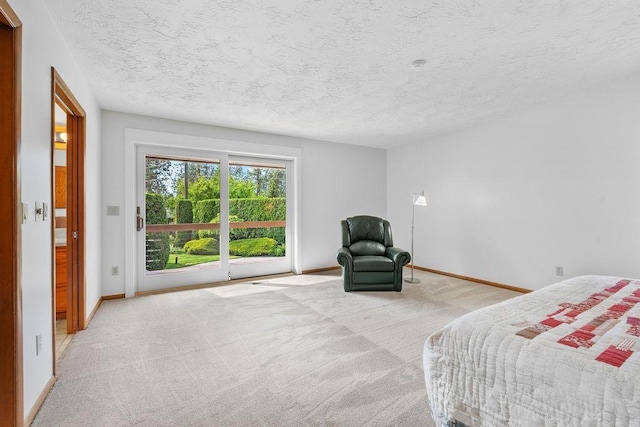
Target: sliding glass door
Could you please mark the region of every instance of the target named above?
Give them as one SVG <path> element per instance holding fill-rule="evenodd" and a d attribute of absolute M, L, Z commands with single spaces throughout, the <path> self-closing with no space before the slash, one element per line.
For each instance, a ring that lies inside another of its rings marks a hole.
<path fill-rule="evenodd" d="M 287 219 L 291 218 L 290 187 L 289 180 L 290 162 L 278 160 L 260 159 L 245 157 L 229 157 L 229 265 L 230 273 L 233 278 L 258 276 L 292 271 L 291 237 Z"/>
<path fill-rule="evenodd" d="M 229 279 L 287 272 L 292 271 L 290 227 L 286 224 L 291 207 L 287 199 L 289 162 L 245 157 L 230 157 L 225 153 L 177 150 L 165 148 L 139 147 L 137 155 L 137 250 L 138 254 L 137 291 L 146 291 L 223 281 Z"/>
<path fill-rule="evenodd" d="M 228 276 L 228 257 L 224 232 L 220 226 L 220 218 L 226 225 L 226 207 L 221 211 L 221 201 L 227 199 L 220 196 L 227 193 L 227 159 L 225 154 L 195 151 L 186 152 L 163 148 L 138 147 L 137 164 L 138 177 L 137 200 L 138 260 L 137 291 L 148 291 L 225 280 Z M 217 201 L 207 205 L 218 222 L 202 221 L 196 207 L 198 202 L 205 199 Z"/>

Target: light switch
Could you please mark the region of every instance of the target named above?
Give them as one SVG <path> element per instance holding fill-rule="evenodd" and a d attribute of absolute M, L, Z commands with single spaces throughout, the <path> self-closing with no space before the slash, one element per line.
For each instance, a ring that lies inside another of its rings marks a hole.
<path fill-rule="evenodd" d="M 120 214 L 120 206 L 107 206 L 107 216 L 119 216 Z"/>
<path fill-rule="evenodd" d="M 47 203 L 43 203 L 43 221 L 48 221 L 49 217 L 49 204 Z"/>
<path fill-rule="evenodd" d="M 43 210 L 42 203 L 40 202 L 35 202 L 35 216 L 34 214 L 35 220 L 36 222 L 41 221 L 43 217 Z"/>

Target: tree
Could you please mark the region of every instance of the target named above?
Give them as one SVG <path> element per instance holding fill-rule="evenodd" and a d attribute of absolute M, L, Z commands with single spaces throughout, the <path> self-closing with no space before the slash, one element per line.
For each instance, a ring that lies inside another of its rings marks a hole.
<path fill-rule="evenodd" d="M 266 195 L 268 188 L 268 180 L 267 173 L 265 168 L 255 167 L 249 168 L 248 176 L 253 182 L 255 186 L 255 196 L 261 196 Z"/>
<path fill-rule="evenodd" d="M 268 174 L 269 178 L 268 183 L 268 198 L 275 198 L 286 197 L 286 171 L 283 169 L 269 169 Z"/>
<path fill-rule="evenodd" d="M 230 177 L 229 192 L 229 198 L 232 199 L 249 198 L 254 197 L 255 193 L 255 186 L 253 182 L 248 181 L 240 180 Z"/>
<path fill-rule="evenodd" d="M 201 177 L 209 178 L 217 174 L 219 175 L 219 164 L 215 163 L 203 162 L 199 162 L 191 161 L 188 168 L 189 184 L 197 180 Z"/>
<path fill-rule="evenodd" d="M 172 161 L 152 158 L 146 158 L 145 176 L 146 192 L 156 194 L 167 195 L 172 193 L 172 182 L 173 166 Z"/>
<path fill-rule="evenodd" d="M 190 184 L 189 191 L 189 199 L 194 203 L 201 200 L 210 199 L 215 199 L 220 197 L 220 186 L 219 173 L 211 177 L 200 176 Z"/>
<path fill-rule="evenodd" d="M 189 195 L 188 199 L 195 203 L 202 200 L 213 199 L 220 199 L 220 174 L 218 170 L 215 174 L 209 177 L 201 176 L 189 184 Z M 229 198 L 249 198 L 255 196 L 255 186 L 253 182 L 236 178 L 230 175 L 229 178 Z M 179 180 L 178 185 L 178 195 L 184 199 L 184 190 L 181 184 L 183 180 Z"/>
<path fill-rule="evenodd" d="M 250 167 L 247 175 L 247 179 L 255 184 L 255 196 L 262 197 L 285 197 L 286 193 L 286 170 L 281 168 L 261 167 Z"/>
<path fill-rule="evenodd" d="M 229 176 L 234 178 L 238 180 L 246 180 L 248 179 L 248 175 L 247 168 L 244 166 L 238 166 L 230 165 L 229 168 Z"/>

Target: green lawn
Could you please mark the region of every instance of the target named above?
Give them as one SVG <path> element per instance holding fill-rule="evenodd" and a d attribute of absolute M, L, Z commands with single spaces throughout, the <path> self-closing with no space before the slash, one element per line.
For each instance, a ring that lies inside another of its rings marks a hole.
<path fill-rule="evenodd" d="M 175 269 L 187 267 L 204 263 L 209 262 L 220 261 L 220 255 L 193 255 L 187 254 L 181 253 L 183 254 L 170 254 L 169 260 L 166 265 L 164 269 Z M 177 263 L 175 262 L 177 257 Z"/>
<path fill-rule="evenodd" d="M 274 239 L 268 238 L 254 238 L 252 239 L 243 239 L 230 242 L 230 259 L 246 257 L 271 256 L 284 256 L 284 245 L 278 245 Z M 221 255 L 205 255 L 187 254 L 183 248 L 176 248 L 172 246 L 168 261 L 165 266 L 164 270 L 177 269 L 193 266 L 204 263 L 219 261 Z"/>
<path fill-rule="evenodd" d="M 193 255 L 182 253 L 171 253 L 169 259 L 165 267 L 165 270 L 170 269 L 177 269 L 196 265 L 209 262 L 220 261 L 220 255 Z M 241 257 L 235 256 L 229 256 L 230 259 L 240 258 Z M 175 262 L 177 256 L 178 262 Z"/>

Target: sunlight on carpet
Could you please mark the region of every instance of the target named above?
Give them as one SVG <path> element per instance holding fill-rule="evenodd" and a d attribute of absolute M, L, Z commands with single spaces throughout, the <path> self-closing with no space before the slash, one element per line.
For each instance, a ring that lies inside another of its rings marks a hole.
<path fill-rule="evenodd" d="M 204 289 L 207 291 L 222 298 L 230 298 L 234 297 L 279 290 L 283 288 L 271 286 L 267 286 L 259 284 L 235 284 L 231 285 L 228 285 Z"/>
<path fill-rule="evenodd" d="M 87 329 L 76 334 L 58 364 L 58 379 L 34 421 L 33 426 L 226 426 L 260 425 L 265 426 L 335 425 L 343 426 L 434 425 L 429 416 L 422 366 L 422 348 L 428 336 L 454 319 L 470 311 L 519 295 L 513 292 L 419 271 L 420 284 L 406 284 L 401 292 L 344 292 L 339 270 L 325 274 L 291 276 L 104 302 Z"/>
<path fill-rule="evenodd" d="M 337 280 L 335 276 L 309 275 L 297 275 L 291 276 L 260 280 L 253 280 L 249 283 L 242 283 L 219 286 L 205 289 L 207 291 L 222 298 L 228 298 L 266 292 L 281 290 L 294 286 L 305 286 L 316 285 Z"/>

